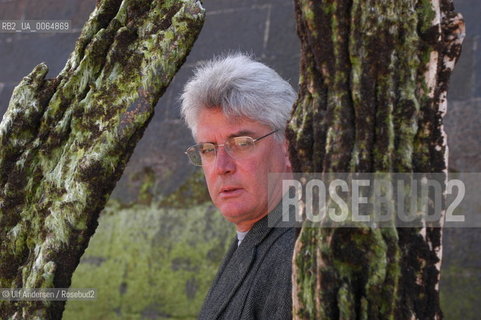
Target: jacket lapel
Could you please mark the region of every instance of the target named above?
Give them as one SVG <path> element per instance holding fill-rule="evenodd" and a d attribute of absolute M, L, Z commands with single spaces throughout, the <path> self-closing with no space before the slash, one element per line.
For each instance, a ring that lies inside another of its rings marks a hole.
<path fill-rule="evenodd" d="M 246 277 L 255 259 L 255 254 L 256 250 L 255 246 L 249 245 L 251 246 L 244 245 L 246 238 L 234 253 L 226 266 L 215 287 L 211 298 L 215 305 L 220 305 L 212 319 L 218 319 L 227 306 L 231 301 Z"/>

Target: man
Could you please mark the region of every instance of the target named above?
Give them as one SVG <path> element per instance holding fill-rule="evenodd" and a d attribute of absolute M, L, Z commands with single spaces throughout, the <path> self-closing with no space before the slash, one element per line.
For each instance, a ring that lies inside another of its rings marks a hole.
<path fill-rule="evenodd" d="M 192 164 L 202 166 L 210 195 L 213 202 L 227 220 L 235 224 L 237 231 L 237 239 L 231 246 L 222 263 L 199 315 L 199 319 L 291 319 L 291 287 L 292 255 L 297 232 L 292 228 L 278 228 L 282 207 L 280 203 L 283 195 L 279 176 L 269 179 L 269 173 L 290 173 L 292 170 L 288 155 L 288 148 L 284 133 L 296 95 L 292 87 L 272 69 L 239 53 L 207 62 L 196 70 L 194 75 L 186 85 L 181 98 L 182 104 L 181 112 L 191 130 L 197 144 L 188 148 L 186 152 Z"/>

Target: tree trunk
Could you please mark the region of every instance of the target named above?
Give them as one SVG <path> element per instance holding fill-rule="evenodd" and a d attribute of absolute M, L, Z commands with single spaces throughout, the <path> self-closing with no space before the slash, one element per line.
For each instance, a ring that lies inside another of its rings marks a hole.
<path fill-rule="evenodd" d="M 187 56 L 203 24 L 204 10 L 198 0 L 174 0 L 154 1 L 132 0 L 100 0 L 83 29 L 75 48 L 62 72 L 54 79 L 44 79 L 48 70 L 46 64 L 40 64 L 15 88 L 7 111 L 0 126 L 0 288 L 68 288 L 74 271 L 97 226 L 97 219 L 136 145 L 153 114 L 156 103 Z M 0 319 L 61 319 L 65 302 L 40 301 L 0 302 Z"/>
<path fill-rule="evenodd" d="M 296 0 L 297 25 L 302 47 L 299 97 L 287 131 L 294 170 L 302 172 L 398 172 L 447 173 L 447 150 L 443 121 L 447 103 L 446 96 L 448 79 L 461 50 L 464 28 L 462 17 L 455 13 L 452 0 L 421 0 L 359 1 L 355 0 L 323 1 Z M 422 224 L 417 228 L 326 228 L 302 228 L 294 253 L 293 298 L 295 319 L 438 319 L 442 316 L 439 304 L 439 285 L 442 231 L 440 222 Z"/>

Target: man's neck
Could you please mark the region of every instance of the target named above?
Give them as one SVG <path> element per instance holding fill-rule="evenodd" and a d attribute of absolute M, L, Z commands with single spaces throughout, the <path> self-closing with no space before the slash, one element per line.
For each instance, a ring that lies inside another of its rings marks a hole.
<path fill-rule="evenodd" d="M 273 197 L 269 203 L 268 206 L 268 210 L 266 210 L 266 213 L 254 219 L 240 222 L 241 223 L 236 224 L 236 231 L 241 232 L 246 232 L 250 230 L 256 222 L 260 221 L 260 220 L 266 216 L 279 205 L 280 201 L 281 203 L 282 196 L 278 195 L 280 196 Z"/>
<path fill-rule="evenodd" d="M 255 223 L 259 221 L 266 216 L 267 216 L 268 213 L 266 211 L 266 213 L 254 219 L 240 222 L 239 224 L 236 224 L 236 231 L 241 232 L 246 232 L 250 230 L 254 225 Z"/>

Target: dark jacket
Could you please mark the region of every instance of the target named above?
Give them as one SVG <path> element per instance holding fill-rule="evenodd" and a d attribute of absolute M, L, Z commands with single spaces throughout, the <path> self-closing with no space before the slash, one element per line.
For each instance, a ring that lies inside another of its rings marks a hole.
<path fill-rule="evenodd" d="M 292 305 L 292 286 L 291 282 L 292 260 L 293 251 L 296 238 L 296 228 L 279 227 L 280 213 L 281 206 L 278 205 L 270 214 L 257 222 L 247 234 L 238 248 L 236 238 L 233 242 L 222 263 L 204 302 L 203 306 L 198 319 L 205 320 L 223 319 L 228 320 L 240 319 L 244 320 L 251 319 L 267 320 L 274 319 L 291 319 Z"/>

